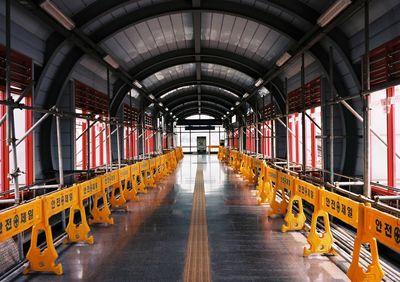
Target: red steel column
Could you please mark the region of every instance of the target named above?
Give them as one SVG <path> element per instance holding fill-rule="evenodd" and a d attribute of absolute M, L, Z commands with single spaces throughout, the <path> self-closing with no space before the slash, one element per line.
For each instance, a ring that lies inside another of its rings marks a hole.
<path fill-rule="evenodd" d="M 91 164 L 92 168 L 95 168 L 96 166 L 96 150 L 97 152 L 96 145 L 96 128 L 94 125 L 90 128 L 91 132 Z"/>
<path fill-rule="evenodd" d="M 396 135 L 395 128 L 396 130 L 395 121 L 395 109 L 394 104 L 388 106 L 387 117 L 387 158 L 388 164 L 387 162 L 388 172 L 388 186 L 396 186 L 396 158 L 395 153 L 396 147 L 395 149 L 396 143 Z M 388 87 L 387 90 L 387 98 L 395 97 L 395 91 L 394 87 Z"/>
<path fill-rule="evenodd" d="M 313 121 L 310 121 L 311 129 L 311 150 L 311 164 L 314 169 L 316 166 L 316 135 L 315 125 Z M 311 117 L 314 121 L 314 118 L 315 108 L 311 108 Z"/>
<path fill-rule="evenodd" d="M 0 170 L 1 179 L 1 183 L 2 185 L 0 191 L 3 192 L 8 191 L 9 189 L 8 172 L 9 174 L 9 147 L 7 143 L 6 137 L 7 135 L 7 129 L 6 122 L 4 122 L 0 127 L 0 134 L 1 146 L 0 150 L 1 164 Z M 0 105 L 0 117 L 3 117 L 6 112 L 6 106 L 4 105 Z M 0 97 L 3 101 L 5 98 L 5 93 L 2 91 L 0 91 Z"/>

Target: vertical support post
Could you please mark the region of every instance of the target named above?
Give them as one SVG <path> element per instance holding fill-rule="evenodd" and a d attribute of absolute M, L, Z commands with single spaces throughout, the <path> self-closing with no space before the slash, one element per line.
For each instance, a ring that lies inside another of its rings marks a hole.
<path fill-rule="evenodd" d="M 307 173 L 306 172 L 306 166 L 307 162 L 306 157 L 306 134 L 305 113 L 305 72 L 304 57 L 304 53 L 302 53 L 301 60 L 301 82 L 302 102 L 302 164 L 303 174 Z"/>
<path fill-rule="evenodd" d="M 333 103 L 332 102 L 330 106 L 329 109 L 329 159 L 330 163 L 329 168 L 330 173 L 329 176 L 330 183 L 333 184 L 334 182 L 334 116 L 334 107 Z M 333 70 L 333 49 L 330 45 L 329 52 L 329 85 L 330 97 L 331 103 L 335 98 L 334 89 L 334 85 L 333 81 L 334 77 Z"/>
<path fill-rule="evenodd" d="M 16 146 L 14 113 L 11 105 L 7 105 L 7 124 L 8 134 L 7 141 L 8 145 L 12 147 L 13 166 L 13 170 L 10 175 L 14 181 L 14 187 L 15 203 L 17 206 L 20 202 L 19 183 L 19 172 L 17 155 Z M 6 97 L 7 101 L 12 102 L 11 91 L 11 0 L 6 0 L 6 62 Z M 21 232 L 17 237 L 17 242 L 19 258 L 21 260 L 23 260 L 23 240 Z M 8 150 L 6 153 L 9 154 Z"/>
<path fill-rule="evenodd" d="M 90 144 L 91 140 L 90 131 L 90 120 L 88 117 L 87 122 L 87 127 L 88 129 L 85 134 L 86 134 L 87 138 L 87 145 L 86 143 L 87 149 L 87 179 L 91 178 L 90 177 L 91 161 L 90 155 L 91 157 L 91 151 Z"/>
<path fill-rule="evenodd" d="M 93 168 L 96 167 L 96 161 L 97 163 L 96 156 L 96 137 L 96 129 L 95 125 L 92 125 L 90 131 L 91 129 L 91 142 L 92 140 L 91 149 L 92 152 L 91 157 L 91 164 Z"/>
<path fill-rule="evenodd" d="M 108 167 L 108 171 L 112 171 L 112 161 L 111 142 L 111 100 L 110 81 L 110 71 L 108 67 L 107 70 L 107 94 L 109 107 L 108 108 L 108 125 L 106 122 L 106 149 L 107 159 L 107 163 L 106 167 Z"/>
<path fill-rule="evenodd" d="M 192 153 L 191 137 L 191 131 L 189 128 L 189 141 L 190 153 Z"/>
<path fill-rule="evenodd" d="M 104 164 L 104 153 L 103 146 L 104 140 L 103 135 L 104 137 L 105 128 L 101 127 L 100 129 L 99 138 L 99 162 L 100 166 L 103 166 Z"/>
<path fill-rule="evenodd" d="M 258 128 L 259 130 L 258 120 L 259 122 L 258 116 L 258 112 L 256 108 L 256 112 L 255 116 L 256 116 L 254 127 L 256 128 L 254 128 L 255 140 L 255 152 L 257 156 L 259 152 L 259 135 Z"/>
<path fill-rule="evenodd" d="M 284 94 L 286 98 L 286 137 L 287 163 L 287 167 L 289 170 L 290 166 L 290 162 L 291 148 L 291 139 L 289 127 L 289 103 L 287 87 L 287 79 L 285 76 L 284 85 Z"/>
<path fill-rule="evenodd" d="M 120 143 L 120 135 L 119 130 L 120 132 L 120 126 L 118 122 L 116 124 L 117 129 L 116 133 L 117 143 L 117 151 L 118 165 L 119 170 L 121 167 L 121 160 Z"/>
<path fill-rule="evenodd" d="M 64 186 L 64 170 L 63 166 L 62 147 L 61 133 L 60 120 L 60 116 L 56 114 L 56 124 L 57 144 L 58 161 L 59 179 L 59 186 L 62 187 Z M 65 230 L 66 226 L 66 217 L 65 210 L 63 210 L 61 214 L 62 230 Z"/>
<path fill-rule="evenodd" d="M 388 170 L 388 186 L 396 187 L 396 153 L 395 151 L 396 141 L 395 112 L 395 107 L 393 103 L 387 107 L 387 148 Z M 395 91 L 394 87 L 390 87 L 386 89 L 387 93 L 387 100 L 389 103 L 389 99 L 395 96 L 394 90 Z"/>
<path fill-rule="evenodd" d="M 363 134 L 364 144 L 363 148 L 364 158 L 364 176 L 363 174 L 364 182 L 364 188 L 363 194 L 367 197 L 371 197 L 370 172 L 370 121 L 369 117 L 370 113 L 369 108 L 369 93 L 363 97 Z M 364 93 L 370 90 L 370 79 L 369 56 L 369 1 L 365 1 L 365 15 L 364 21 L 365 27 L 364 26 L 365 47 L 365 63 L 364 67 L 365 73 L 365 77 L 366 81 L 363 82 Z"/>
<path fill-rule="evenodd" d="M 311 145 L 311 164 L 313 168 L 316 168 L 317 161 L 317 157 L 316 140 L 316 127 L 314 123 L 314 122 L 311 121 L 310 125 L 311 127 L 311 139 L 310 137 Z M 311 117 L 314 121 L 314 118 L 315 108 L 311 108 Z"/>

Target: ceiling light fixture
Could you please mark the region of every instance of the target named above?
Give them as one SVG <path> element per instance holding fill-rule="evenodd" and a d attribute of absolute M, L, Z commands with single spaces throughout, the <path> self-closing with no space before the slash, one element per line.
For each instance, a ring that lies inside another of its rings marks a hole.
<path fill-rule="evenodd" d="M 140 84 L 140 82 L 136 80 L 135 80 L 133 83 L 136 87 L 140 89 L 144 87 Z"/>
<path fill-rule="evenodd" d="M 233 111 L 234 109 L 234 107 L 231 107 L 230 110 Z"/>
<path fill-rule="evenodd" d="M 258 78 L 260 79 L 257 79 L 254 85 L 256 86 L 254 87 L 259 87 L 264 81 L 262 78 Z"/>
<path fill-rule="evenodd" d="M 153 94 L 149 94 L 148 97 L 153 100 L 155 99 L 155 96 Z"/>
<path fill-rule="evenodd" d="M 234 104 L 237 106 L 241 103 L 238 101 Z"/>
<path fill-rule="evenodd" d="M 243 96 L 243 99 L 247 98 L 248 96 L 249 98 L 249 93 L 246 92 Z"/>
<path fill-rule="evenodd" d="M 103 60 L 113 67 L 114 69 L 118 69 L 119 68 L 119 64 L 109 55 L 105 55 L 107 56 L 103 57 Z"/>
<path fill-rule="evenodd" d="M 164 103 L 160 102 L 157 104 L 161 107 L 164 105 L 162 104 Z"/>
<path fill-rule="evenodd" d="M 65 28 L 70 31 L 74 29 L 75 27 L 75 23 L 60 10 L 52 1 L 48 0 L 46 0 L 40 4 L 40 7 L 45 11 L 51 16 Z"/>
<path fill-rule="evenodd" d="M 167 112 L 169 110 L 167 106 L 165 109 Z"/>
<path fill-rule="evenodd" d="M 288 61 L 291 57 L 291 55 L 287 52 L 286 52 L 276 61 L 275 65 L 276 63 L 276 66 L 280 67 Z"/>
<path fill-rule="evenodd" d="M 334 18 L 350 5 L 352 1 L 350 0 L 338 0 L 332 5 L 318 18 L 317 23 L 320 27 L 323 27 L 330 23 Z"/>

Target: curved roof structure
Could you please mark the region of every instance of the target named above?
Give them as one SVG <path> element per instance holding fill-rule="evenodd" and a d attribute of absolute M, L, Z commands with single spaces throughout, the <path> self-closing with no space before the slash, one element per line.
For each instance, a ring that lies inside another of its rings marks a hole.
<path fill-rule="evenodd" d="M 35 102 L 42 107 L 49 108 L 58 103 L 71 78 L 79 80 L 109 95 L 111 101 L 110 110 L 111 116 L 119 116 L 127 100 L 143 112 L 152 112 L 154 116 L 162 114 L 170 124 L 174 119 L 196 113 L 206 113 L 228 124 L 232 114 L 243 116 L 250 108 L 259 115 L 266 97 L 275 104 L 281 113 L 286 112 L 285 93 L 301 87 L 301 71 L 303 66 L 305 83 L 316 78 L 329 79 L 330 64 L 334 77 L 332 84 L 334 93 L 342 97 L 351 96 L 361 92 L 360 64 L 363 53 L 364 0 L 345 1 L 348 5 L 339 13 L 324 23 L 320 20 L 336 0 L 294 0 L 290 1 L 272 0 L 191 0 L 73 0 L 21 0 L 15 1 L 15 24 L 31 35 L 19 38 L 16 42 L 26 42 L 28 37 L 37 47 L 29 49 L 38 68 L 35 72 Z M 370 23 L 376 22 L 378 27 L 371 32 L 370 47 L 374 48 L 396 36 L 394 20 L 385 17 L 391 10 L 397 11 L 398 3 L 392 0 L 376 1 L 370 0 Z M 68 21 L 67 25 L 43 9 L 43 3 L 52 3 Z M 344 126 L 340 128 L 344 136 L 358 126 L 345 119 L 342 112 L 339 116 Z M 345 140 L 342 148 L 357 147 L 357 140 Z M 16 44 L 20 52 L 24 53 L 25 44 Z M 42 141 L 49 143 L 49 136 L 42 136 Z M 52 125 L 46 122 L 43 127 Z"/>

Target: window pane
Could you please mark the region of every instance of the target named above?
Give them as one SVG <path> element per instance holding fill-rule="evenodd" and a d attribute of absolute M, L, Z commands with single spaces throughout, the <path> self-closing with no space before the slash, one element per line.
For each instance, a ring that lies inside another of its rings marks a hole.
<path fill-rule="evenodd" d="M 370 96 L 371 114 L 370 118 L 371 122 L 371 129 L 375 131 L 384 142 L 387 143 L 387 121 L 386 114 L 387 114 L 385 105 L 386 99 L 386 90 L 382 90 L 372 93 Z M 387 184 L 387 147 L 373 134 L 371 134 L 371 169 L 372 181 L 378 182 L 383 184 Z"/>

